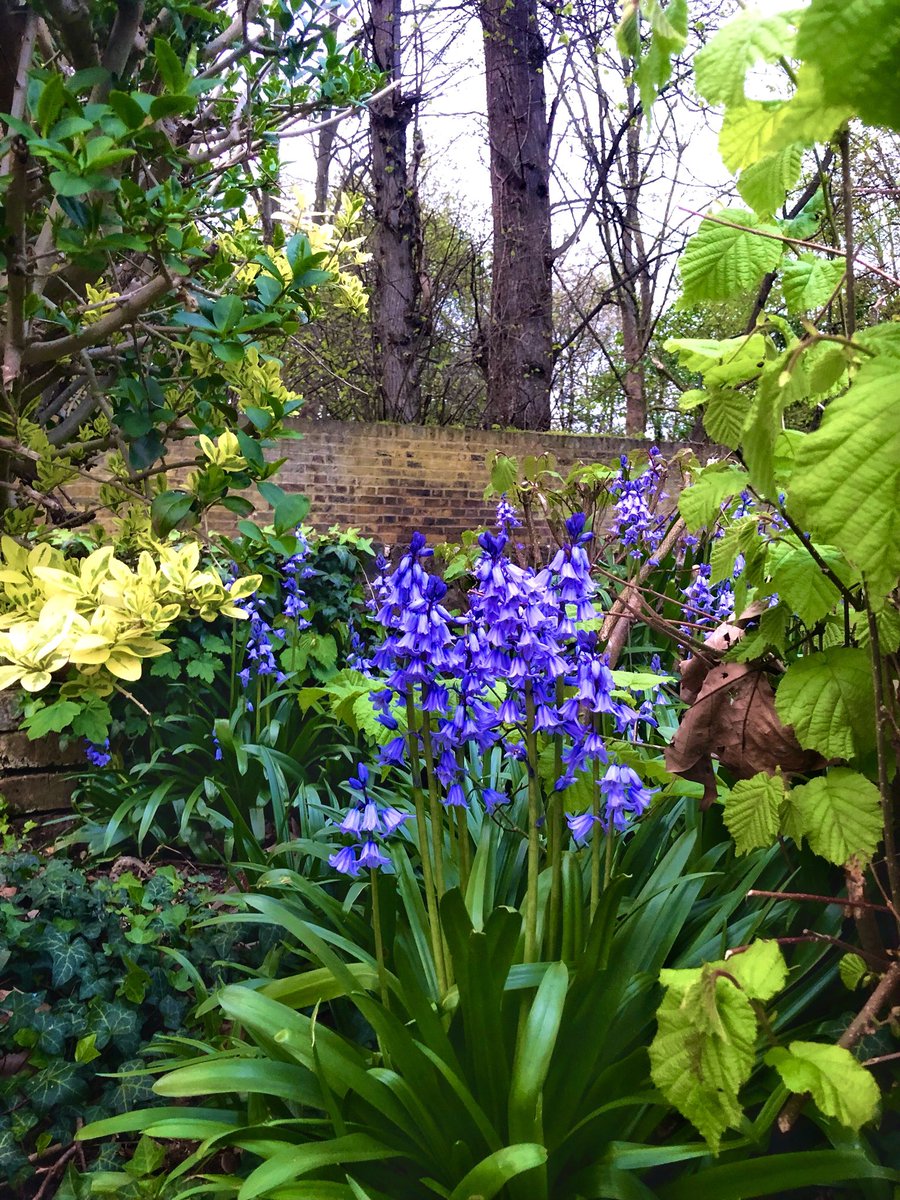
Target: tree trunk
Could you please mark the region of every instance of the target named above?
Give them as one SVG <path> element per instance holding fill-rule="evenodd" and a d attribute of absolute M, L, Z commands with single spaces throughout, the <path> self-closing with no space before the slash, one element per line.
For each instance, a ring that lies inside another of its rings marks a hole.
<path fill-rule="evenodd" d="M 420 283 L 421 233 L 417 191 L 407 161 L 407 132 L 414 113 L 414 104 L 402 95 L 399 82 L 392 91 L 369 106 L 372 153 L 371 169 L 374 188 L 374 222 L 373 245 L 374 274 L 373 317 L 376 362 L 381 391 L 379 413 L 383 419 L 413 422 L 421 417 L 420 375 L 421 309 Z M 371 0 L 371 36 L 374 64 L 392 80 L 401 80 L 400 48 L 401 22 L 400 0 Z"/>
<path fill-rule="evenodd" d="M 552 365 L 552 308 L 548 132 L 543 71 L 545 52 L 538 24 L 536 0 L 483 0 L 480 12 L 484 38 L 493 221 L 492 293 L 488 346 L 488 421 L 525 429 L 548 429 L 550 425 L 550 389 Z"/>

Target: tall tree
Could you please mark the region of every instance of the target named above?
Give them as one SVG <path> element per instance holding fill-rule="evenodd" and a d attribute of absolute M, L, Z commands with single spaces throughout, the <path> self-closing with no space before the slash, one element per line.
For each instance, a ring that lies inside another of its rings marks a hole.
<path fill-rule="evenodd" d="M 418 421 L 421 410 L 420 383 L 423 314 L 420 275 L 421 251 L 421 224 L 415 175 L 418 147 L 411 162 L 408 155 L 408 133 L 414 118 L 416 98 L 402 92 L 401 34 L 401 0 L 371 0 L 370 33 L 373 62 L 395 86 L 371 104 L 370 115 L 374 223 L 373 248 L 375 275 L 373 302 L 375 349 L 381 399 L 379 416 L 387 420 Z"/>
<path fill-rule="evenodd" d="M 488 417 L 495 423 L 522 428 L 547 429 L 550 425 L 550 391 L 552 367 L 552 305 L 548 131 L 544 76 L 545 48 L 538 21 L 536 0 L 483 0 L 480 10 L 484 44 L 493 223 L 493 252 L 488 354 Z"/>

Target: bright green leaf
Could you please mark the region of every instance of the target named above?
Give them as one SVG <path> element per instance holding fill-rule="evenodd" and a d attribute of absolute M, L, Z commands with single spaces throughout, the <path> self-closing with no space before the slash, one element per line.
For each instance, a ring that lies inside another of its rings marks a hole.
<path fill-rule="evenodd" d="M 810 654 L 793 663 L 780 681 L 776 695 L 776 708 L 781 721 L 792 726 L 802 748 L 815 750 L 829 758 L 852 758 L 874 748 L 874 696 L 869 657 L 862 649 L 837 646 Z"/>
<path fill-rule="evenodd" d="M 804 785 L 793 789 L 790 796 L 791 823 L 790 836 L 799 841 L 799 834 L 807 839 L 813 852 L 838 865 L 844 865 L 854 856 L 869 859 L 874 855 L 882 837 L 882 821 L 878 788 L 863 776 L 846 768 L 836 767 Z"/>
<path fill-rule="evenodd" d="M 776 227 L 762 224 L 754 214 L 741 209 L 725 209 L 716 214 L 717 221 L 705 219 L 701 222 L 698 232 L 689 240 L 679 261 L 679 270 L 683 285 L 683 300 L 685 304 L 730 300 L 757 287 L 767 273 L 776 269 L 782 257 L 782 245 Z M 718 223 L 719 219 L 730 223 L 726 225 Z"/>
<path fill-rule="evenodd" d="M 877 1111 L 880 1097 L 879 1088 L 872 1074 L 861 1065 L 848 1050 L 840 1046 L 794 1040 L 787 1048 L 777 1047 L 768 1052 L 765 1061 L 777 1070 L 787 1088 L 798 1094 L 810 1093 L 816 1105 L 822 1112 L 855 1130 L 873 1119 Z"/>
<path fill-rule="evenodd" d="M 841 259 L 828 259 L 810 252 L 805 252 L 795 259 L 785 259 L 781 274 L 782 287 L 789 312 L 797 314 L 817 311 L 833 297 L 845 274 L 845 262 Z"/>
<path fill-rule="evenodd" d="M 780 775 L 772 775 L 762 772 L 749 779 L 739 781 L 724 797 L 724 822 L 734 840 L 737 854 L 745 854 L 756 848 L 767 848 L 775 843 L 780 827 L 779 816 L 784 794 L 784 783 Z"/>

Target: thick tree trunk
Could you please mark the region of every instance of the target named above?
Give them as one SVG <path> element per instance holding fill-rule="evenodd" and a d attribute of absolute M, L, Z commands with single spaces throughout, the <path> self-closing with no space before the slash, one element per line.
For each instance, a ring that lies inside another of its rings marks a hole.
<path fill-rule="evenodd" d="M 413 422 L 421 417 L 420 375 L 421 325 L 420 281 L 421 233 L 417 191 L 407 162 L 407 132 L 413 116 L 413 104 L 402 95 L 399 83 L 392 91 L 369 106 L 372 153 L 371 169 L 374 188 L 374 219 L 373 252 L 375 280 L 373 314 L 376 361 L 380 384 L 379 414 L 383 419 Z M 401 78 L 400 49 L 401 0 L 371 0 L 371 40 L 375 65 L 393 81 Z"/>
<path fill-rule="evenodd" d="M 480 12 L 484 37 L 493 220 L 492 290 L 488 350 L 488 420 L 498 424 L 531 429 L 550 428 L 550 390 L 552 363 L 552 310 L 548 130 L 543 69 L 545 52 L 538 24 L 536 0 L 483 0 Z"/>

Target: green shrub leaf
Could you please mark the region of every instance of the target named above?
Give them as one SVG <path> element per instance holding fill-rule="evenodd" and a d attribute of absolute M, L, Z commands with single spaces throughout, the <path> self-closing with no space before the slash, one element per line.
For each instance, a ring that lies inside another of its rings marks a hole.
<path fill-rule="evenodd" d="M 753 849 L 769 847 L 775 843 L 780 827 L 780 811 L 784 796 L 784 785 L 782 777 L 761 772 L 750 779 L 739 781 L 724 798 L 724 821 L 735 843 L 736 852 L 740 855 L 748 853 Z"/>
<path fill-rule="evenodd" d="M 765 1061 L 777 1070 L 785 1085 L 794 1093 L 803 1094 L 809 1092 L 818 1108 L 844 1125 L 856 1130 L 874 1118 L 877 1110 L 880 1094 L 876 1081 L 848 1050 L 839 1046 L 794 1040 L 787 1048 L 777 1047 L 768 1052 Z"/>
<path fill-rule="evenodd" d="M 792 826 L 789 834 L 797 839 L 798 833 L 806 838 L 814 852 L 838 865 L 844 865 L 853 856 L 872 858 L 881 840 L 882 823 L 878 788 L 863 776 L 846 768 L 832 768 L 828 773 L 792 790 L 790 800 Z"/>
<path fill-rule="evenodd" d="M 874 748 L 874 697 L 869 658 L 864 650 L 839 646 L 806 656 L 791 665 L 780 682 L 776 695 L 776 710 L 782 721 L 793 727 L 800 745 L 831 758 L 851 758 Z"/>

